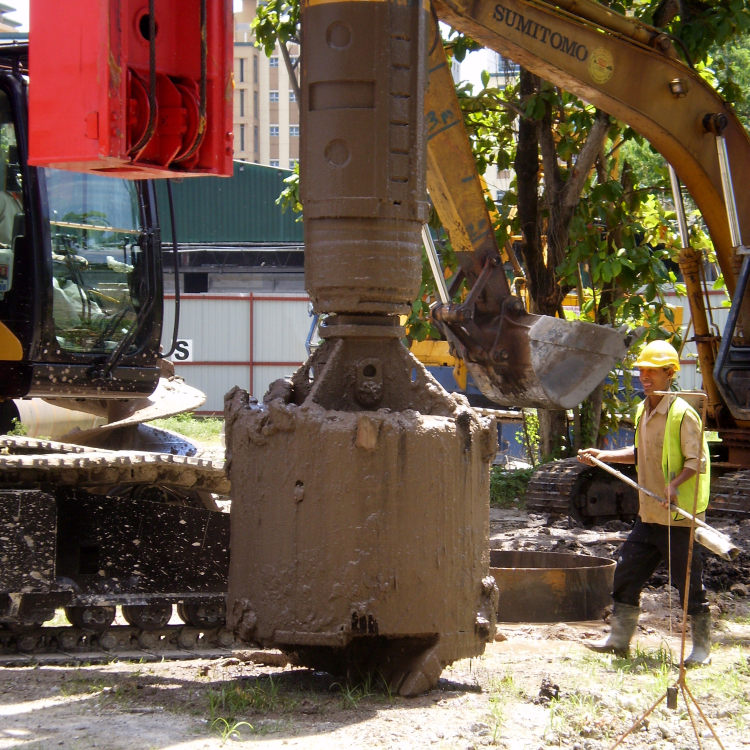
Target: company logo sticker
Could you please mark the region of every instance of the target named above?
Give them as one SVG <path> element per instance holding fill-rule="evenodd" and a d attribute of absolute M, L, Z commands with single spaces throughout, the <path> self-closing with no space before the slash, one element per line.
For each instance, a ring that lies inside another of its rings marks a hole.
<path fill-rule="evenodd" d="M 604 48 L 594 48 L 589 55 L 588 64 L 588 68 L 593 81 L 599 84 L 605 83 L 612 77 L 614 70 L 614 64 L 613 57 L 610 51 Z"/>

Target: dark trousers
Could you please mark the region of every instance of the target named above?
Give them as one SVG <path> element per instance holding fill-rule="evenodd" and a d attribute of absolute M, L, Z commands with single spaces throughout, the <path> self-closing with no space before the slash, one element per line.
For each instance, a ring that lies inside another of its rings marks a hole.
<path fill-rule="evenodd" d="M 690 528 L 686 527 L 669 527 L 660 524 L 644 523 L 638 518 L 633 529 L 619 551 L 614 575 L 613 596 L 614 601 L 633 606 L 639 606 L 641 591 L 662 560 L 670 560 L 671 583 L 679 590 L 681 606 L 684 606 L 685 584 Z M 702 546 L 694 542 L 688 597 L 688 614 L 700 614 L 709 612 L 702 580 L 703 568 Z"/>

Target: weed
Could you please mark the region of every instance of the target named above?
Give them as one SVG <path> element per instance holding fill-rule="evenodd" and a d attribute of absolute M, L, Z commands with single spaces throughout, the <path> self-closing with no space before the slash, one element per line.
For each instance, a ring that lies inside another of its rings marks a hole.
<path fill-rule="evenodd" d="M 622 672 L 639 673 L 659 671 L 669 671 L 674 665 L 673 655 L 670 648 L 665 644 L 660 645 L 656 650 L 646 650 L 636 644 L 630 655 L 626 657 L 621 657 L 613 659 L 613 666 Z"/>
<path fill-rule="evenodd" d="M 552 731 L 559 735 L 575 735 L 585 737 L 611 737 L 614 732 L 612 718 L 607 707 L 597 695 L 575 691 L 551 700 L 549 705 L 550 711 L 549 724 Z"/>
<path fill-rule="evenodd" d="M 253 732 L 253 726 L 245 721 L 231 722 L 222 717 L 218 717 L 211 722 L 211 729 L 218 732 L 223 745 L 228 739 L 241 739 L 241 735 L 239 731 L 239 727 L 246 726 Z"/>
<path fill-rule="evenodd" d="M 689 676 L 692 692 L 698 702 L 708 697 L 720 697 L 722 705 L 727 709 L 731 709 L 733 720 L 736 726 L 741 729 L 745 729 L 750 723 L 747 719 L 750 715 L 750 693 L 747 689 L 748 677 L 750 677 L 750 664 L 742 648 L 737 648 L 737 658 L 730 664 L 719 667 L 714 665 L 703 667 L 699 670 L 691 670 Z"/>
<path fill-rule="evenodd" d="M 502 727 L 507 717 L 506 710 L 509 702 L 524 698 L 524 692 L 516 682 L 513 674 L 507 673 L 502 677 L 492 679 L 489 684 L 490 723 L 493 728 L 493 744 L 497 744 Z"/>

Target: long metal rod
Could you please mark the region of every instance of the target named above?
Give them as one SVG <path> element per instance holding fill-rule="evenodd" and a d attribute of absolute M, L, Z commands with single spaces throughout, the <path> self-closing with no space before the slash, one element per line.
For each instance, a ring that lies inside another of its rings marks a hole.
<path fill-rule="evenodd" d="M 440 264 L 439 258 L 431 234 L 427 225 L 422 225 L 422 236 L 425 249 L 435 283 L 436 288 L 440 301 L 444 304 L 449 302 L 450 298 L 445 280 Z"/>
<path fill-rule="evenodd" d="M 731 175 L 731 171 L 725 137 L 722 135 L 716 135 L 716 144 L 722 184 L 732 244 L 736 249 L 742 244 L 735 198 Z"/>
<path fill-rule="evenodd" d="M 689 247 L 689 235 L 681 189 L 678 177 L 672 165 L 668 164 L 672 192 L 678 223 L 679 232 L 683 249 Z"/>
<path fill-rule="evenodd" d="M 701 537 L 695 538 L 717 554 L 729 560 L 736 558 L 740 550 L 732 543 L 729 537 L 685 510 L 671 503 L 668 508 L 673 512 L 678 513 L 698 526 L 711 533 L 711 538 Z M 593 456 L 587 454 L 586 458 L 596 465 L 637 490 L 655 499 L 663 504 L 667 501 L 655 493 L 642 486 L 623 473 L 615 469 L 609 465 Z"/>

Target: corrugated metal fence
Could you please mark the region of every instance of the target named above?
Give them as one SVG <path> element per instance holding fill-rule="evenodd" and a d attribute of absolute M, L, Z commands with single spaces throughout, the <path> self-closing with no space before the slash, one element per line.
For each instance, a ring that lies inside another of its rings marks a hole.
<path fill-rule="evenodd" d="M 172 358 L 176 371 L 189 384 L 206 392 L 207 400 L 199 413 L 223 413 L 223 396 L 232 386 L 239 385 L 260 400 L 273 380 L 290 375 L 306 358 L 305 341 L 310 327 L 309 302 L 307 295 L 281 295 L 244 293 L 221 295 L 181 295 L 179 345 Z M 174 315 L 174 295 L 165 298 L 164 347 L 172 334 Z"/>
<path fill-rule="evenodd" d="M 217 413 L 223 411 L 223 396 L 233 385 L 239 385 L 260 400 L 273 380 L 290 375 L 306 358 L 305 343 L 311 323 L 308 297 L 303 294 L 236 293 L 216 295 L 208 294 L 183 295 L 181 301 L 180 346 L 172 358 L 177 372 L 190 384 L 204 391 L 208 398 L 200 413 Z M 701 388 L 702 378 L 698 370 L 695 345 L 688 341 L 682 352 L 679 385 L 685 390 Z M 720 332 L 724 328 L 729 309 L 721 305 L 726 296 L 722 292 L 711 292 L 712 319 Z M 171 335 L 173 322 L 174 296 L 169 295 L 165 301 L 164 346 Z M 668 294 L 667 303 L 684 308 L 683 322 L 688 325 L 690 317 L 685 298 Z M 687 339 L 693 335 L 692 327 L 687 327 Z"/>

